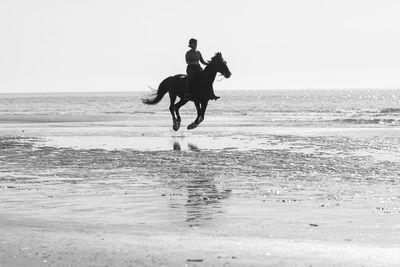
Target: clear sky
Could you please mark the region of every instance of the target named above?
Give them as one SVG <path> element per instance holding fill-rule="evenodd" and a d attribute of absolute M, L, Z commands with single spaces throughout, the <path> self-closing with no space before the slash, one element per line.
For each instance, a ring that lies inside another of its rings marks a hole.
<path fill-rule="evenodd" d="M 189 39 L 193 37 L 199 40 L 198 48 L 208 60 L 217 52 L 221 51 L 232 72 L 232 78 L 216 83 L 217 90 L 231 89 L 332 88 L 400 88 L 400 0 L 252 0 L 244 1 L 222 0 L 39 0 L 0 0 L 0 92 L 40 92 L 143 91 L 148 90 L 147 86 L 156 87 L 167 76 L 185 72 L 186 65 L 184 57 Z"/>

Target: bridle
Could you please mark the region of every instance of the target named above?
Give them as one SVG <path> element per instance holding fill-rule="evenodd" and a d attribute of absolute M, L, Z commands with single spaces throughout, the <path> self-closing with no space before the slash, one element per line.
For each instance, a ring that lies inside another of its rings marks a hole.
<path fill-rule="evenodd" d="M 218 72 L 218 75 L 216 75 L 222 78 L 219 79 L 215 81 L 219 82 L 223 80 L 224 78 L 225 80 L 225 73 Z M 222 60 L 222 63 L 218 63 L 216 64 L 219 65 L 223 63 L 224 64 L 226 65 L 226 61 Z"/>
<path fill-rule="evenodd" d="M 225 76 L 223 74 L 219 73 L 218 76 L 218 77 L 222 77 L 219 79 L 215 81 L 218 82 L 219 82 L 225 79 Z"/>

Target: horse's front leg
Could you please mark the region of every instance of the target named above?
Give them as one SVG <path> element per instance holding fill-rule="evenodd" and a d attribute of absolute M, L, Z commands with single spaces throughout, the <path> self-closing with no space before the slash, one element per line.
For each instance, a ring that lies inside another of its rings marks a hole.
<path fill-rule="evenodd" d="M 200 120 L 199 124 L 203 121 L 205 116 L 205 112 L 207 108 L 208 104 L 208 101 L 203 102 L 201 105 L 200 114 L 201 122 Z"/>
<path fill-rule="evenodd" d="M 201 106 L 200 102 L 195 101 L 195 103 L 194 101 L 196 107 L 197 113 L 197 119 L 196 117 L 195 121 L 188 125 L 187 129 L 190 130 L 195 128 L 203 121 L 204 117 L 201 116 Z"/>

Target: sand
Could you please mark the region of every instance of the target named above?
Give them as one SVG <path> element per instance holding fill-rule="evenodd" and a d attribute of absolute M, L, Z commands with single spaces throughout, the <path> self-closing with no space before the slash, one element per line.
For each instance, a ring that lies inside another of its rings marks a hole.
<path fill-rule="evenodd" d="M 161 231 L 145 225 L 134 226 L 92 225 L 63 222 L 55 222 L 31 220 L 20 220 L 23 218 L 1 219 L 1 235 L 3 240 L 0 244 L 2 266 L 144 266 L 223 266 L 311 266 L 397 266 L 400 259 L 398 248 L 382 246 L 353 244 L 349 241 L 345 242 L 330 242 L 322 240 L 295 240 L 266 238 L 235 234 L 225 235 L 201 232 L 197 229 L 179 231 Z"/>
<path fill-rule="evenodd" d="M 400 164 L 397 146 L 400 128 L 338 128 L 239 126 L 241 122 L 234 122 L 211 117 L 204 125 L 192 132 L 182 131 L 175 133 L 169 129 L 169 121 L 163 117 L 153 118 L 148 126 L 132 117 L 117 120 L 113 118 L 26 118 L 8 116 L 8 121 L 1 124 L 0 189 L 0 266 L 400 266 L 400 221 L 399 192 Z"/>

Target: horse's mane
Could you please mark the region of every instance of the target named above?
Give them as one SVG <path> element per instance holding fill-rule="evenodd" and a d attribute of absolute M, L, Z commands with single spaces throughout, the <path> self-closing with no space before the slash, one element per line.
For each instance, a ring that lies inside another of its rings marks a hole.
<path fill-rule="evenodd" d="M 218 52 L 210 59 L 212 60 L 208 62 L 211 63 L 216 63 L 221 62 L 223 61 L 222 54 L 219 52 Z"/>

